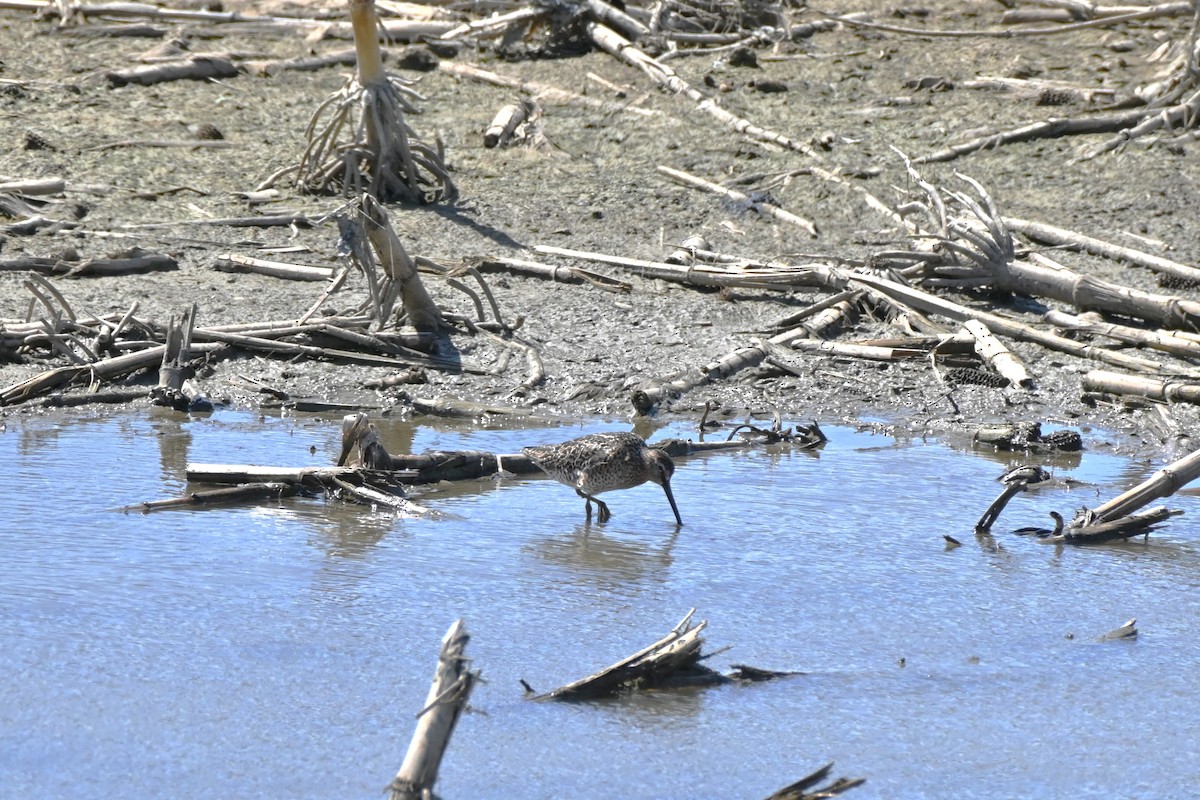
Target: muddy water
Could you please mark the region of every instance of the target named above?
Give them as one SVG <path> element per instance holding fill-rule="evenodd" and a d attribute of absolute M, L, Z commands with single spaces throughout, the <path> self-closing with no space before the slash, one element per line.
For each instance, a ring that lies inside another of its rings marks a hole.
<path fill-rule="evenodd" d="M 225 414 L 191 420 L 171 414 L 82 418 L 69 424 L 10 418 L 0 436 L 0 473 L 5 476 L 0 539 L 0 797 L 104 797 L 378 797 L 398 766 L 431 675 L 436 644 L 453 618 L 463 616 L 473 636 L 469 651 L 486 676 L 456 734 L 438 788 L 446 798 L 760 798 L 830 759 L 841 773 L 869 778 L 858 798 L 1191 797 L 1200 778 L 1195 698 L 1200 686 L 1200 558 L 1195 497 L 1173 503 L 1189 512 L 1148 541 L 1066 551 L 1012 536 L 1007 531 L 1109 496 L 1156 468 L 1094 453 L 1055 470 L 1086 485 L 1019 497 L 1001 520 L 994 543 L 973 537 L 969 526 L 994 495 L 1001 458 L 836 427 L 820 455 L 780 450 L 711 455 L 681 462 L 674 485 L 686 526 L 676 533 L 663 493 L 651 485 L 611 496 L 613 521 L 588 529 L 574 493 L 548 480 L 489 481 L 431 492 L 421 502 L 449 512 L 444 520 L 415 521 L 314 500 L 143 516 L 112 509 L 181 491 L 186 462 L 325 464 L 338 452 L 338 419 Z M 665 632 L 693 605 L 710 621 L 709 644 L 735 646 L 714 661 L 805 671 L 805 675 L 762 685 L 662 694 L 578 706 L 524 702 L 519 678 L 544 691 L 614 661 Z M 473 447 L 503 451 L 623 425 L 600 422 L 584 427 L 515 430 L 383 425 L 393 451 Z M 1136 642 L 1097 643 L 1096 637 L 1134 616 L 1143 634 Z M 945 532 L 965 543 L 947 551 Z"/>

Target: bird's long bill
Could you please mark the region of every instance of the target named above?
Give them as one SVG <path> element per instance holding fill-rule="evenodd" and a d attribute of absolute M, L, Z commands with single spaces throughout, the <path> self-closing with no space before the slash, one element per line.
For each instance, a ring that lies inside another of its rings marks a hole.
<path fill-rule="evenodd" d="M 681 517 L 668 480 L 661 484 L 677 521 L 677 525 L 681 526 L 683 525 Z"/>

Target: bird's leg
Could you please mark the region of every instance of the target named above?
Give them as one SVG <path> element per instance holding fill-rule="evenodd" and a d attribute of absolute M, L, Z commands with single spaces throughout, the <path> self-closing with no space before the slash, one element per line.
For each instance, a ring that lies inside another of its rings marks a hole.
<path fill-rule="evenodd" d="M 576 493 L 586 501 L 585 505 L 586 519 L 590 521 L 592 516 L 592 504 L 593 498 L 576 488 Z M 600 521 L 604 521 L 603 517 L 602 515 Z"/>
<path fill-rule="evenodd" d="M 598 507 L 598 521 L 602 523 L 607 522 L 611 517 L 611 513 L 607 505 L 603 502 L 596 498 L 592 498 L 596 503 Z"/>

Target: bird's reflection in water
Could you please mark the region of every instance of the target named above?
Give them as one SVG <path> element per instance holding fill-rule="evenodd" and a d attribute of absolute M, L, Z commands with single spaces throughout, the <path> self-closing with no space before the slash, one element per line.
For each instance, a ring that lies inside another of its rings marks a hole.
<path fill-rule="evenodd" d="M 632 583 L 654 582 L 663 583 L 672 561 L 671 551 L 680 532 L 677 527 L 668 535 L 653 540 L 644 533 L 638 534 L 643 538 L 635 539 L 620 538 L 605 533 L 604 526 L 585 523 L 576 525 L 572 533 L 565 535 L 560 533 L 535 539 L 525 547 L 543 562 L 567 568 L 600 588 L 618 590 Z"/>

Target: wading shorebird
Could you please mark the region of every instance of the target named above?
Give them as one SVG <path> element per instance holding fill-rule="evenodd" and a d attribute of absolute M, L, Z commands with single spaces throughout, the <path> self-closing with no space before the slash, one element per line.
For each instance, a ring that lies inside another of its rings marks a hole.
<path fill-rule="evenodd" d="M 522 452 L 551 477 L 572 488 L 586 500 L 586 514 L 590 520 L 592 501 L 597 504 L 599 522 L 606 522 L 611 516 L 608 506 L 594 496 L 603 492 L 631 488 L 650 481 L 662 486 L 679 526 L 683 524 L 669 483 L 674 471 L 674 463 L 664 451 L 649 447 L 643 439 L 632 433 L 599 433 L 588 435 L 558 444 L 523 448 Z"/>

